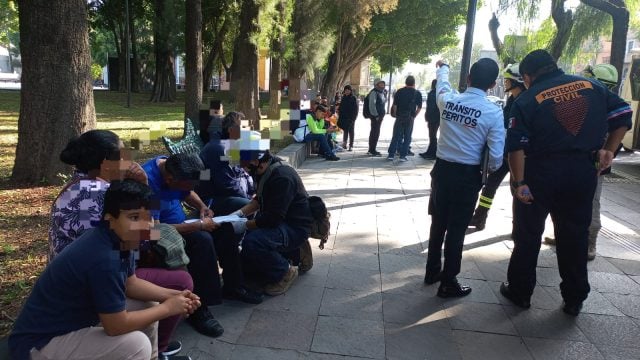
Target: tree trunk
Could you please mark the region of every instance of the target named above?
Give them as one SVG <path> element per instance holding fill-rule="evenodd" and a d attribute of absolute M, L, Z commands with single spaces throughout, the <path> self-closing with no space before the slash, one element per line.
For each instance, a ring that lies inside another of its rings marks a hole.
<path fill-rule="evenodd" d="M 216 30 L 216 35 L 209 52 L 204 62 L 203 71 L 203 91 L 208 91 L 211 80 L 216 62 L 216 59 L 222 56 L 222 52 L 221 51 L 223 44 L 224 39 L 228 31 L 228 20 L 225 18 L 219 30 Z"/>
<path fill-rule="evenodd" d="M 118 65 L 119 69 L 118 78 L 118 91 L 123 92 L 127 91 L 126 84 L 127 84 L 126 75 L 126 53 L 127 55 L 126 47 L 127 43 L 126 38 L 124 31 L 124 26 L 120 23 L 118 23 L 117 28 L 117 36 L 120 41 L 120 49 L 118 55 Z"/>
<path fill-rule="evenodd" d="M 328 97 L 334 94 L 336 87 L 337 89 L 340 73 L 345 70 L 340 68 L 342 58 L 340 49 L 340 45 L 338 42 L 336 45 L 336 50 L 330 55 L 326 74 L 325 74 L 320 91 L 322 95 Z"/>
<path fill-rule="evenodd" d="M 243 0 L 241 9 L 239 34 L 234 45 L 234 51 L 231 75 L 232 87 L 236 103 L 236 110 L 244 113 L 247 119 L 251 121 L 254 129 L 259 130 L 260 113 L 259 102 L 258 77 L 258 50 L 253 38 L 259 32 L 258 21 L 258 16 L 260 7 L 257 0 Z"/>
<path fill-rule="evenodd" d="M 270 97 L 268 118 L 273 120 L 280 119 L 281 95 L 280 85 L 281 77 L 281 63 L 279 55 L 271 56 L 270 82 L 269 80 L 269 93 Z"/>
<path fill-rule="evenodd" d="M 571 10 L 564 10 L 564 4 L 565 0 L 552 0 L 552 17 L 556 26 L 556 33 L 550 45 L 549 50 L 554 59 L 558 60 L 562 55 L 562 53 L 569 39 L 574 22 L 573 15 Z"/>
<path fill-rule="evenodd" d="M 166 1 L 162 0 L 155 0 L 154 40 L 155 55 L 156 59 L 155 79 L 152 94 L 151 101 L 156 102 L 171 102 L 175 101 L 176 95 L 176 77 L 174 71 L 174 54 L 170 42 L 170 32 L 171 30 L 167 24 L 169 21 L 166 16 Z"/>
<path fill-rule="evenodd" d="M 20 113 L 18 124 L 18 142 L 11 180 L 18 183 L 59 182 L 58 174 L 70 169 L 56 158 L 71 138 L 96 127 L 96 122 L 90 71 L 91 61 L 88 35 L 87 4 L 84 0 L 54 2 L 47 0 L 21 0 L 19 4 L 20 44 L 21 48 L 22 66 Z"/>
<path fill-rule="evenodd" d="M 130 16 L 129 26 L 131 49 L 131 59 L 128 61 L 131 61 L 131 91 L 136 93 L 141 91 L 142 87 L 141 80 L 141 73 L 139 65 L 137 47 L 137 35 L 135 25 L 134 16 Z"/>
<path fill-rule="evenodd" d="M 626 50 L 626 42 L 629 23 L 629 13 L 623 0 L 612 0 L 608 1 L 596 0 L 581 0 L 581 2 L 585 4 L 607 13 L 612 16 L 613 27 L 610 60 L 610 64 L 617 68 L 619 76 L 618 87 L 620 83 Z M 617 91 L 617 87 L 613 91 Z"/>
<path fill-rule="evenodd" d="M 186 41 L 186 74 L 185 83 L 186 87 L 185 108 L 185 117 L 198 122 L 200 106 L 202 102 L 203 94 L 202 49 L 202 13 L 201 0 L 186 0 L 186 28 L 185 33 Z"/>

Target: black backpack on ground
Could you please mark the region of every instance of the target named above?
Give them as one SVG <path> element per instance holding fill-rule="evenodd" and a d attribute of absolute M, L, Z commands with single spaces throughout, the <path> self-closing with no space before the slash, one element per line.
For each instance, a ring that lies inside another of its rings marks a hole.
<path fill-rule="evenodd" d="M 310 237 L 320 239 L 319 249 L 324 249 L 324 245 L 328 240 L 330 229 L 330 215 L 324 202 L 319 196 L 309 196 L 308 199 L 311 212 L 314 220 L 311 227 Z"/>

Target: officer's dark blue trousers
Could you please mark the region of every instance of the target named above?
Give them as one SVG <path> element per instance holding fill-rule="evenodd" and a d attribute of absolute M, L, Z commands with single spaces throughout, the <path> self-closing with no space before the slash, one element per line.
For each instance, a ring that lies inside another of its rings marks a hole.
<path fill-rule="evenodd" d="M 266 283 L 275 283 L 281 280 L 285 275 L 289 268 L 289 263 L 283 254 L 300 248 L 303 242 L 307 240 L 309 234 L 308 229 L 290 226 L 284 222 L 277 227 L 273 228 L 260 228 L 248 231 L 242 241 L 242 252 L 241 252 L 244 270 L 257 280 Z"/>
<path fill-rule="evenodd" d="M 514 230 L 515 234 L 514 247 L 508 269 L 508 278 L 510 290 L 522 298 L 527 299 L 531 297 L 536 283 L 536 266 L 546 217 L 550 212 L 554 224 L 558 265 L 561 278 L 560 291 L 566 303 L 580 302 L 586 299 L 590 290 L 587 273 L 588 228 L 591 221 L 592 203 L 597 180 L 595 166 L 588 153 L 574 153 L 536 158 L 527 157 L 525 164 L 525 181 L 529 187 L 534 199 L 530 205 L 515 201 L 514 212 Z"/>
<path fill-rule="evenodd" d="M 431 193 L 429 203 L 429 213 L 432 217 L 429 238 L 427 266 L 427 271 L 438 272 L 441 268 L 441 249 L 444 241 L 444 255 L 445 259 L 442 280 L 443 285 L 453 281 L 460 270 L 463 244 L 466 230 L 473 214 L 476 203 L 481 186 L 481 173 L 479 165 L 465 165 L 446 161 L 438 158 L 431 174 L 432 179 L 431 186 Z"/>

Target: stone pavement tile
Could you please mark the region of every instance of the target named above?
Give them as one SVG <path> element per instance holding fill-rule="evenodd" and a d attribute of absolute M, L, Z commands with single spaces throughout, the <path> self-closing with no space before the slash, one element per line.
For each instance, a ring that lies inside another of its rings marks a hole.
<path fill-rule="evenodd" d="M 503 335 L 482 333 L 473 331 L 454 330 L 453 335 L 459 347 L 463 360 L 532 360 L 533 358 L 520 337 Z"/>
<path fill-rule="evenodd" d="M 640 359 L 640 348 L 635 348 L 616 346 L 604 345 L 598 344 L 597 346 L 599 350 L 604 356 L 608 360 L 627 360 Z"/>
<path fill-rule="evenodd" d="M 231 356 L 231 360 L 244 360 L 249 359 L 272 360 L 298 360 L 302 354 L 298 351 L 290 350 L 274 349 L 262 347 L 257 347 L 241 345 L 236 345 Z"/>
<path fill-rule="evenodd" d="M 550 268 L 558 269 L 558 267 L 556 254 L 554 249 L 549 248 L 547 249 L 541 249 L 538 258 L 537 267 Z"/>
<path fill-rule="evenodd" d="M 385 354 L 384 329 L 382 321 L 375 321 L 325 316 L 320 316 L 315 327 L 315 333 L 311 347 L 312 352 L 329 353 L 353 356 L 358 356 L 384 360 Z"/>
<path fill-rule="evenodd" d="M 381 273 L 386 274 L 390 274 L 394 273 L 399 275 L 404 274 L 419 274 L 424 275 L 426 260 L 426 256 L 406 255 L 401 255 L 385 253 L 381 253 L 379 257 Z"/>
<path fill-rule="evenodd" d="M 541 286 L 537 286 L 534 290 L 531 300 L 530 299 L 532 308 L 543 309 L 550 310 L 557 309 L 562 305 L 557 300 L 548 293 L 547 287 Z M 502 282 L 489 282 L 491 290 L 492 290 L 501 304 L 513 307 L 515 307 L 515 305 L 507 299 L 503 297 L 500 293 L 499 289 Z"/>
<path fill-rule="evenodd" d="M 545 310 L 532 308 L 525 310 L 510 306 L 506 306 L 505 310 L 516 328 L 519 334 L 524 337 L 529 337 L 549 339 L 588 342 L 587 338 L 577 326 L 574 319 L 566 317 L 560 309 L 552 310 Z"/>
<path fill-rule="evenodd" d="M 380 292 L 367 292 L 339 289 L 326 289 L 323 296 L 321 306 L 319 311 L 319 315 L 324 316 L 329 316 L 369 320 L 382 320 L 382 296 Z"/>
<path fill-rule="evenodd" d="M 331 260 L 331 266 L 339 266 L 360 268 L 370 270 L 378 271 L 380 267 L 379 261 L 377 253 L 359 253 L 350 252 L 342 250 L 334 250 Z"/>
<path fill-rule="evenodd" d="M 588 271 L 593 272 L 600 272 L 618 274 L 623 274 L 623 272 L 611 262 L 609 260 L 612 258 L 606 258 L 601 256 L 597 256 L 594 260 L 587 262 L 587 267 Z"/>
<path fill-rule="evenodd" d="M 492 284 L 493 283 L 482 280 L 466 279 L 458 275 L 458 279 L 461 284 L 469 286 L 472 288 L 472 292 L 467 296 L 459 298 L 450 299 L 449 302 L 470 302 L 487 303 L 498 304 L 500 303 L 496 295 L 491 288 Z"/>
<path fill-rule="evenodd" d="M 236 343 L 240 344 L 276 348 L 281 349 L 306 350 L 310 349 L 317 317 L 312 315 L 281 311 L 261 310 L 255 309 L 243 332 Z"/>
<path fill-rule="evenodd" d="M 603 360 L 605 359 L 600 353 L 595 345 L 587 342 L 580 342 L 563 340 L 559 340 L 532 338 L 525 337 L 524 341 L 536 360 L 545 360 L 549 359 L 560 360 Z"/>
<path fill-rule="evenodd" d="M 640 284 L 636 283 L 629 277 L 625 275 L 607 273 L 597 272 L 589 272 L 589 282 L 592 289 L 600 292 L 604 292 L 622 294 L 629 294 L 640 295 Z"/>
<path fill-rule="evenodd" d="M 298 313 L 313 315 L 317 315 L 319 310 L 325 288 L 324 287 L 308 286 L 298 284 L 294 284 L 286 293 L 274 297 L 266 296 L 262 304 L 257 305 L 256 309 L 264 310 L 287 311 Z"/>
<path fill-rule="evenodd" d="M 361 360 L 367 358 L 362 357 L 358 357 L 346 356 L 334 354 L 328 354 L 312 352 L 301 352 L 299 359 L 302 360 Z"/>
<path fill-rule="evenodd" d="M 472 249 L 467 251 L 469 255 L 473 256 L 474 260 L 479 263 L 506 261 L 508 262 L 511 256 L 511 252 L 507 245 L 505 241 L 504 241 Z"/>
<path fill-rule="evenodd" d="M 406 244 L 398 243 L 396 238 L 390 238 L 383 234 L 378 234 L 379 245 L 379 249 L 380 253 L 385 254 L 390 254 L 404 256 L 408 255 L 411 256 L 420 256 L 424 252 L 424 248 L 421 242 L 413 243 Z"/>
<path fill-rule="evenodd" d="M 404 325 L 425 324 L 430 324 L 442 327 L 451 328 L 446 315 L 443 304 L 447 301 L 431 294 L 426 293 L 382 293 L 383 303 L 383 313 L 385 323 L 392 323 Z"/>
<path fill-rule="evenodd" d="M 434 296 L 435 296 L 438 286 L 438 284 L 434 284 L 429 286 L 426 286 L 423 281 L 425 273 L 419 274 L 403 271 L 400 272 L 388 273 L 383 272 L 381 276 L 382 278 L 382 292 L 401 293 L 421 293 L 425 292 Z"/>
<path fill-rule="evenodd" d="M 628 275 L 640 275 L 640 261 L 628 260 L 612 258 L 605 258 L 624 273 Z"/>
<path fill-rule="evenodd" d="M 576 323 L 585 335 L 589 338 L 592 343 L 597 344 L 633 347 L 637 348 L 640 347 L 638 340 L 640 337 L 640 327 L 631 318 L 614 316 L 587 314 L 580 314 L 576 319 Z"/>
<path fill-rule="evenodd" d="M 447 327 L 436 326 L 432 323 L 423 323 L 406 326 L 385 322 L 385 343 L 387 359 L 392 360 L 417 360 L 422 359 L 434 360 L 438 359 L 449 360 L 462 359 L 451 329 Z"/>
<path fill-rule="evenodd" d="M 461 267 L 459 275 L 458 273 L 458 278 L 473 279 L 482 280 L 486 280 L 475 261 L 469 256 L 465 257 L 463 253 L 463 258 L 461 262 Z"/>
<path fill-rule="evenodd" d="M 323 250 L 318 250 L 314 249 L 314 264 L 311 270 L 304 273 L 300 273 L 298 278 L 294 283 L 293 287 L 300 286 L 307 286 L 324 287 L 326 283 L 330 266 L 329 262 L 325 262 L 317 263 L 315 254 L 319 251 L 329 254 L 331 250 L 326 248 Z"/>
<path fill-rule="evenodd" d="M 617 309 L 609 300 L 600 293 L 594 290 L 592 290 L 589 294 L 588 298 L 584 301 L 583 306 L 582 313 L 586 313 L 617 316 L 624 316 L 624 314 Z M 562 306 L 563 300 L 560 291 L 558 287 L 548 287 L 547 290 L 560 306 Z"/>
<path fill-rule="evenodd" d="M 561 279 L 557 268 L 544 268 L 538 267 L 536 270 L 536 279 L 537 283 L 543 286 L 557 286 L 561 283 Z"/>
<path fill-rule="evenodd" d="M 632 279 L 637 283 L 640 284 L 640 276 L 635 276 L 635 275 L 633 276 L 628 276 Z"/>
<path fill-rule="evenodd" d="M 220 360 L 230 360 L 235 346 L 235 345 L 215 339 L 204 337 L 199 339 L 193 347 L 187 347 L 183 339 L 179 339 L 183 342 L 183 349 L 179 355 L 186 356 L 190 356 L 192 360 L 209 360 L 213 359 Z"/>
<path fill-rule="evenodd" d="M 360 268 L 330 265 L 326 288 L 333 288 L 368 291 L 379 291 L 381 286 L 380 273 L 379 271 L 368 270 Z"/>
<path fill-rule="evenodd" d="M 610 302 L 624 314 L 628 316 L 632 317 L 636 319 L 640 319 L 640 296 L 634 295 L 625 295 L 610 293 L 603 293 L 602 295 L 607 298 Z"/>
<path fill-rule="evenodd" d="M 507 277 L 507 271 L 509 260 L 494 260 L 496 261 L 486 260 L 474 256 L 475 262 L 478 268 L 483 276 L 486 280 L 497 281 L 506 281 Z"/>
<path fill-rule="evenodd" d="M 465 303 L 456 303 L 453 302 L 444 304 L 445 310 L 452 328 L 459 330 L 467 330 L 512 335 L 517 335 L 517 332 L 513 324 L 505 312 L 502 305 L 469 302 Z"/>
<path fill-rule="evenodd" d="M 335 250 L 347 251 L 357 253 L 374 253 L 378 252 L 377 235 L 368 232 L 352 233 L 343 233 L 339 231 L 336 235 L 336 239 L 333 248 Z"/>

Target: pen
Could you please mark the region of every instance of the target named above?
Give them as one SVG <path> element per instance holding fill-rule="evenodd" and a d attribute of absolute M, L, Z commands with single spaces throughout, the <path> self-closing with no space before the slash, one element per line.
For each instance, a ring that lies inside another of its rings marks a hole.
<path fill-rule="evenodd" d="M 209 199 L 208 203 L 207 204 L 207 208 L 209 208 L 210 210 L 212 203 L 213 199 Z"/>

